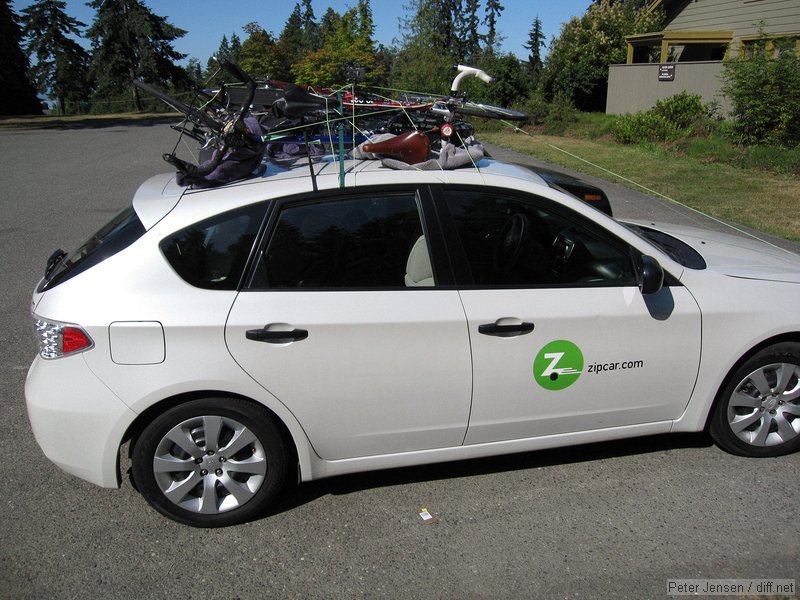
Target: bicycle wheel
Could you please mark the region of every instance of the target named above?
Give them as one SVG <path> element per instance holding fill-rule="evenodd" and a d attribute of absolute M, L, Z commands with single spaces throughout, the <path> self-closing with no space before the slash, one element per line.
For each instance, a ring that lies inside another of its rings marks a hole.
<path fill-rule="evenodd" d="M 506 108 L 466 101 L 451 110 L 456 114 L 494 119 L 514 121 L 527 121 L 527 116 L 525 113 Z"/>
<path fill-rule="evenodd" d="M 157 98 L 172 108 L 177 112 L 182 113 L 189 121 L 208 128 L 213 132 L 219 134 L 225 124 L 202 111 L 194 108 L 143 82 L 138 80 L 134 80 L 134 85 L 139 88 Z"/>

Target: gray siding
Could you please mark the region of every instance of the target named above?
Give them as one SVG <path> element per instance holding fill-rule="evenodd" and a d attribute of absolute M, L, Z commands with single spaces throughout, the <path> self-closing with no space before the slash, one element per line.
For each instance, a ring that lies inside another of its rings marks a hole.
<path fill-rule="evenodd" d="M 684 90 L 701 96 L 704 102 L 716 101 L 720 103 L 723 115 L 730 111 L 730 105 L 726 98 L 719 95 L 720 77 L 723 67 L 721 62 L 676 63 L 674 82 L 658 81 L 659 64 L 610 65 L 606 114 L 620 114 L 633 113 L 650 109 L 657 101 L 677 94 Z"/>
<path fill-rule="evenodd" d="M 800 0 L 697 0 L 688 3 L 685 7 L 666 27 L 665 31 L 734 31 L 734 37 L 731 50 L 733 55 L 737 52 L 741 38 L 758 36 L 758 23 L 764 20 L 766 32 L 770 35 L 800 33 Z"/>

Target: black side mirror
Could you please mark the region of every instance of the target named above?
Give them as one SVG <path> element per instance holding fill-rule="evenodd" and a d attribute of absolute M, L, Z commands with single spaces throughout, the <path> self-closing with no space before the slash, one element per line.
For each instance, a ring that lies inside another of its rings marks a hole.
<path fill-rule="evenodd" d="M 639 262 L 637 260 L 637 279 L 640 292 L 644 295 L 654 294 L 660 291 L 663 285 L 664 277 L 664 273 L 663 269 L 655 258 L 647 255 L 642 255 Z"/>

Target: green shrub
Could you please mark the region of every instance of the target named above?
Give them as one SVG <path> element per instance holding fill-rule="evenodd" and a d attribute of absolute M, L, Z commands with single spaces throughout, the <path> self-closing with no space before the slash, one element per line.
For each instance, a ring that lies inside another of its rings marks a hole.
<path fill-rule="evenodd" d="M 614 136 L 617 141 L 624 144 L 634 144 L 646 142 L 661 142 L 672 141 L 681 136 L 681 129 L 663 116 L 652 111 L 647 111 L 624 116 L 618 121 L 614 129 Z"/>
<path fill-rule="evenodd" d="M 520 109 L 528 115 L 528 124 L 533 125 L 542 125 L 545 121 L 550 111 L 550 106 L 541 93 L 536 93 L 527 99 Z"/>
<path fill-rule="evenodd" d="M 652 111 L 654 114 L 659 115 L 671 122 L 680 129 L 687 129 L 694 126 L 695 123 L 707 117 L 708 113 L 706 106 L 703 102 L 700 95 L 683 91 L 680 93 L 657 101 Z"/>
<path fill-rule="evenodd" d="M 774 40 L 761 30 L 760 38 L 749 52 L 725 63 L 723 75 L 724 81 L 723 92 L 731 99 L 733 122 L 732 132 L 737 143 L 750 144 L 774 144 L 790 147 L 800 146 L 800 59 L 795 51 L 792 39 Z"/>
<path fill-rule="evenodd" d="M 544 133 L 551 135 L 560 135 L 564 133 L 569 125 L 577 120 L 577 112 L 571 99 L 568 95 L 561 93 L 556 94 L 551 103 L 547 116 L 544 121 Z"/>

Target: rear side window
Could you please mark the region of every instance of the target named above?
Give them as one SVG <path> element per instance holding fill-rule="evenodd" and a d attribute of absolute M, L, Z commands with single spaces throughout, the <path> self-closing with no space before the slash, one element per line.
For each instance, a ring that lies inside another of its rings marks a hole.
<path fill-rule="evenodd" d="M 64 257 L 53 270 L 40 286 L 39 291 L 50 289 L 61 283 L 98 264 L 129 246 L 137 240 L 145 233 L 145 229 L 131 205 L 117 215 L 75 250 Z"/>
<path fill-rule="evenodd" d="M 248 206 L 221 214 L 192 225 L 179 231 L 164 239 L 160 244 L 162 252 L 173 269 L 189 284 L 203 289 L 232 290 L 237 288 L 264 216 L 266 204 L 257 204 Z"/>

